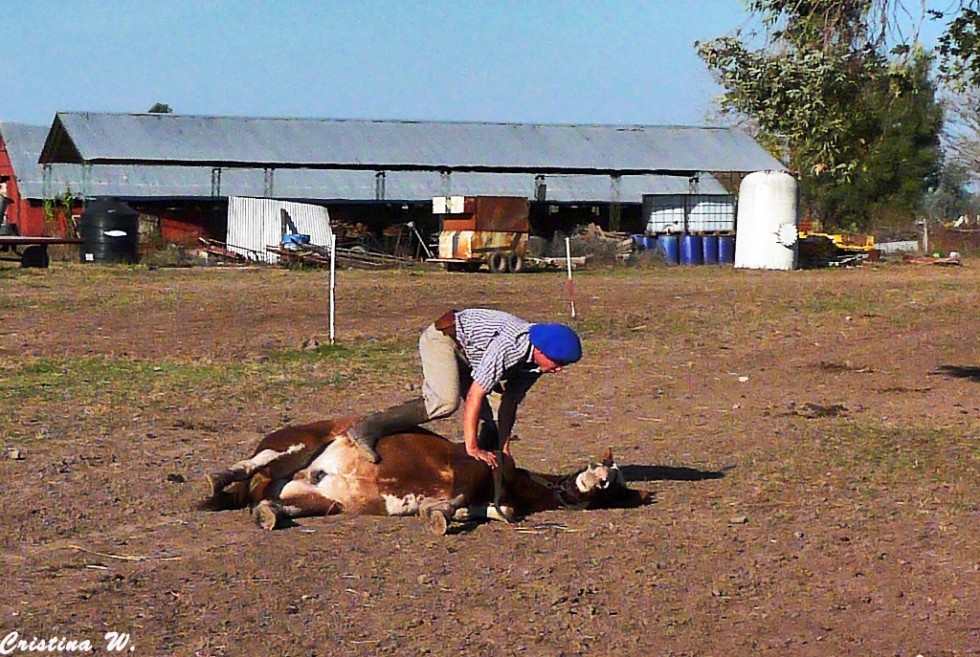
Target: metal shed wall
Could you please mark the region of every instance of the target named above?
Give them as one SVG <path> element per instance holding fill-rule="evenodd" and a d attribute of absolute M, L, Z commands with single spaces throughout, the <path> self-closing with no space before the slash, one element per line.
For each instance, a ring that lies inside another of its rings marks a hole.
<path fill-rule="evenodd" d="M 284 235 L 288 232 L 283 230 L 282 211 L 286 212 L 298 233 L 310 235 L 311 244 L 327 247 L 331 246 L 331 231 L 328 209 L 322 206 L 258 198 L 230 197 L 228 205 L 228 248 L 250 259 L 270 263 L 278 262 L 278 255 L 265 251 L 268 246 L 280 247 Z"/>

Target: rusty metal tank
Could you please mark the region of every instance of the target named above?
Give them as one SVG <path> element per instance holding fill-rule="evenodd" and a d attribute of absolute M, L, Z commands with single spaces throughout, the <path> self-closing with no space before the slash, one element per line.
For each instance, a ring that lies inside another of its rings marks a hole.
<path fill-rule="evenodd" d="M 479 196 L 475 197 L 436 197 L 433 201 L 433 211 L 441 216 L 441 227 L 437 257 L 429 261 L 443 263 L 448 269 L 475 270 L 486 264 L 494 273 L 519 272 L 524 269 L 529 232 L 529 201 L 522 197 L 501 197 Z"/>

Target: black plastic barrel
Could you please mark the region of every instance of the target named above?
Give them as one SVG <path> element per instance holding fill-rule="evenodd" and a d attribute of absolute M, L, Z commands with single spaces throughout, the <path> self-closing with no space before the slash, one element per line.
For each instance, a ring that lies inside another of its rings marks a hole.
<path fill-rule="evenodd" d="M 82 214 L 78 225 L 80 236 L 83 240 L 80 251 L 82 263 L 138 263 L 139 227 L 139 214 L 124 202 L 114 198 L 98 198 L 87 205 Z"/>

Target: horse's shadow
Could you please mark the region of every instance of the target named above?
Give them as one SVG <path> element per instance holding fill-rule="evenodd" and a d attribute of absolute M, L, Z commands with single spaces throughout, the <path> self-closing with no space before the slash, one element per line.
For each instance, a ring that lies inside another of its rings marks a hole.
<path fill-rule="evenodd" d="M 695 468 L 679 466 L 660 466 L 633 464 L 620 466 L 620 470 L 627 482 L 676 481 L 689 481 L 693 482 L 723 478 L 730 467 L 718 471 L 700 470 Z"/>
<path fill-rule="evenodd" d="M 957 378 L 968 379 L 980 383 L 980 366 L 941 365 L 929 373 L 936 374 Z"/>

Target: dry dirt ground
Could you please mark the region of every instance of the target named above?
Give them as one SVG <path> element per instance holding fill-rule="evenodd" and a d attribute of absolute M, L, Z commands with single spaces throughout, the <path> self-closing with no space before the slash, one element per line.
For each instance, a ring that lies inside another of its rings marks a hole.
<path fill-rule="evenodd" d="M 980 655 L 980 265 L 969 261 L 961 268 L 884 264 L 853 270 L 737 272 L 725 267 L 608 269 L 576 274 L 576 311 L 587 354 L 583 362 L 540 382 L 521 409 L 514 452 L 519 465 L 544 472 L 569 472 L 611 446 L 633 486 L 654 492 L 654 503 L 640 509 L 538 514 L 515 526 L 488 523 L 436 538 L 412 519 L 345 517 L 302 520 L 299 527 L 268 533 L 253 527 L 246 511 L 211 514 L 194 509 L 204 494 L 203 474 L 247 455 L 261 435 L 283 425 L 374 409 L 410 396 L 419 382 L 416 334 L 447 307 L 496 306 L 535 320 L 568 320 L 567 283 L 560 272 L 495 277 L 489 274 L 338 272 L 336 345 L 329 346 L 328 274 L 278 270 L 102 268 L 60 264 L 46 270 L 0 269 L 0 475 L 2 479 L 0 638 L 87 640 L 103 655 L 108 631 L 127 634 L 132 655 L 549 655 L 900 655 Z M 459 440 L 456 422 L 441 421 L 435 428 Z"/>

